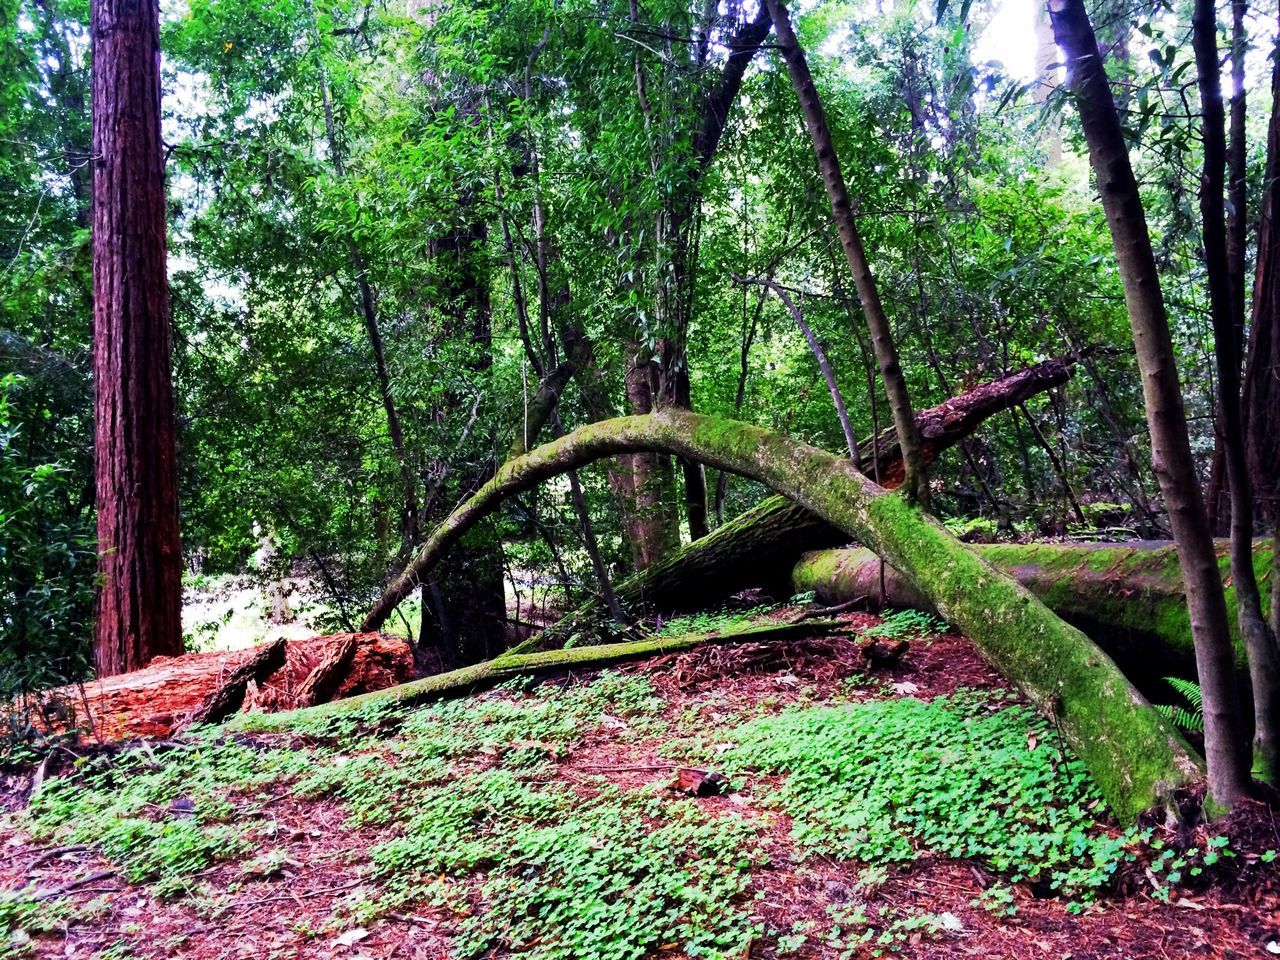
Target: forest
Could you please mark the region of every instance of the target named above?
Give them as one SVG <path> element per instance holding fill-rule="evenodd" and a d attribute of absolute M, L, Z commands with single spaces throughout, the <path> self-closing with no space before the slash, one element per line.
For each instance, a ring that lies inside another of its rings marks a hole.
<path fill-rule="evenodd" d="M 1241 957 L 1280 955 L 1280 8 L 1261 0 L 0 0 L 0 957 L 634 960 L 913 957 Z"/>

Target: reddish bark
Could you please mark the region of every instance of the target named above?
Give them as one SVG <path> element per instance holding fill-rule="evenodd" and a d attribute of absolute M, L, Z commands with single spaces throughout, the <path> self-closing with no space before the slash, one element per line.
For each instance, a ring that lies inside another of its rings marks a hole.
<path fill-rule="evenodd" d="M 92 11 L 93 61 L 93 195 L 95 451 L 101 585 L 95 630 L 95 659 L 101 676 L 139 669 L 156 656 L 181 654 L 181 560 L 178 514 L 175 405 L 171 374 L 164 179 L 160 119 L 159 9 L 156 0 L 94 0 Z"/>

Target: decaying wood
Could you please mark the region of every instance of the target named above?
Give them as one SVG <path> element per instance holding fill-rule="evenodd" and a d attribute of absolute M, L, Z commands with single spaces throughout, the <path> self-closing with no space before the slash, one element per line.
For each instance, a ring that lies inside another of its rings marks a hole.
<path fill-rule="evenodd" d="M 334 696 L 345 677 L 354 659 L 356 648 L 356 639 L 352 636 L 346 636 L 331 646 L 325 657 L 309 674 L 299 689 L 296 698 L 296 707 L 307 707 L 328 702 Z"/>
<path fill-rule="evenodd" d="M 245 662 L 234 670 L 214 692 L 210 694 L 183 724 L 183 728 L 196 724 L 210 724 L 222 722 L 239 710 L 244 702 L 250 680 L 260 686 L 286 663 L 286 642 L 283 637 L 273 642 L 258 648 Z"/>

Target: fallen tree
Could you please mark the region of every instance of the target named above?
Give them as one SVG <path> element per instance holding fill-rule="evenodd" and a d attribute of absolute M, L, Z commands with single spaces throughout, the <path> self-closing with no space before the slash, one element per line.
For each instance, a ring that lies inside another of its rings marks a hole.
<path fill-rule="evenodd" d="M 296 694 L 296 706 L 301 707 L 309 707 L 329 702 L 337 692 L 354 659 L 357 645 L 354 635 L 347 635 L 338 640 L 309 674 Z"/>
<path fill-rule="evenodd" d="M 1195 677 L 1195 664 L 1189 616 L 1176 550 L 1171 541 L 1140 541 L 1128 543 L 1044 543 L 976 545 L 971 548 L 980 556 L 1027 587 L 1054 612 L 1082 629 L 1120 663 L 1126 674 L 1140 683 L 1170 675 Z M 860 598 L 879 598 L 882 565 L 876 555 L 863 547 L 805 552 L 792 570 L 792 585 L 797 592 L 813 591 L 823 603 L 844 603 Z M 934 611 L 927 597 L 895 569 L 883 567 L 884 601 L 891 605 Z M 1272 563 L 1272 545 L 1264 540 L 1254 542 L 1254 565 L 1263 584 Z M 1216 542 L 1224 582 L 1230 582 L 1227 540 Z M 1238 632 L 1234 638 L 1237 669 L 1244 675 L 1248 664 Z M 1227 604 L 1234 608 L 1234 588 L 1227 587 Z"/>
<path fill-rule="evenodd" d="M 655 609 L 664 611 L 696 609 L 743 589 L 764 584 L 771 570 L 783 586 L 790 566 L 804 551 L 839 546 L 848 542 L 848 535 L 805 507 L 774 495 L 668 558 L 614 586 L 617 598 L 625 614 L 636 618 Z M 1081 355 L 1050 359 L 978 386 L 937 406 L 915 413 L 926 465 L 974 433 L 984 421 L 1070 379 Z M 602 601 L 593 599 L 518 647 L 520 651 L 557 648 L 567 643 L 602 642 L 615 632 L 616 624 Z M 863 472 L 893 490 L 905 477 L 901 451 L 892 428 L 857 444 L 864 457 Z"/>
<path fill-rule="evenodd" d="M 284 732 L 302 724 L 355 713 L 374 704 L 389 704 L 412 707 L 489 688 L 510 679 L 601 668 L 660 655 L 686 651 L 702 645 L 772 641 L 820 636 L 841 630 L 846 625 L 840 620 L 811 620 L 758 624 L 728 630 L 651 638 L 630 642 L 527 654 L 509 653 L 481 663 L 350 698 L 274 714 L 258 713 L 238 715 L 227 727 L 233 731 Z"/>
<path fill-rule="evenodd" d="M 216 724 L 235 714 L 244 704 L 248 686 L 251 681 L 260 686 L 286 663 L 286 642 L 283 637 L 259 647 L 219 685 L 183 723 L 182 728 L 198 724 Z"/>
<path fill-rule="evenodd" d="M 402 575 L 391 584 L 364 622 L 364 630 L 375 630 L 465 534 L 507 499 L 548 479 L 609 456 L 646 451 L 672 454 L 755 479 L 797 502 L 868 546 L 905 574 L 948 620 L 969 636 L 983 655 L 1053 721 L 1089 769 L 1117 815 L 1128 820 L 1204 775 L 1201 760 L 1094 643 L 1049 610 L 1020 584 L 988 564 L 936 522 L 855 470 L 848 460 L 747 424 L 674 410 L 589 424 L 503 465 L 493 478 L 438 525 Z"/>

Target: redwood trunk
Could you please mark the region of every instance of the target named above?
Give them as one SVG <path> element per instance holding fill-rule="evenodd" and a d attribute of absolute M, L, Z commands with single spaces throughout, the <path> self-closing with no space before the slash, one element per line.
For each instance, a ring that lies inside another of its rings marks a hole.
<path fill-rule="evenodd" d="M 95 629 L 95 657 L 99 675 L 113 675 L 141 668 L 157 655 L 181 655 L 181 558 L 178 510 L 175 405 L 171 374 L 164 179 L 160 115 L 159 9 L 157 0 L 95 0 L 92 10 L 93 175 L 95 458 L 100 584 Z"/>
<path fill-rule="evenodd" d="M 1220 804 L 1231 805 L 1245 790 L 1249 780 L 1232 665 L 1228 616 L 1203 498 L 1191 453 L 1169 325 L 1142 203 L 1119 118 L 1094 32 L 1082 0 L 1050 0 L 1049 7 L 1056 38 L 1069 66 L 1068 85 L 1075 95 L 1101 199 L 1111 232 L 1133 333 L 1152 448 L 1153 468 L 1159 480 L 1179 554 L 1196 648 L 1198 673 L 1203 694 L 1210 795 Z"/>

